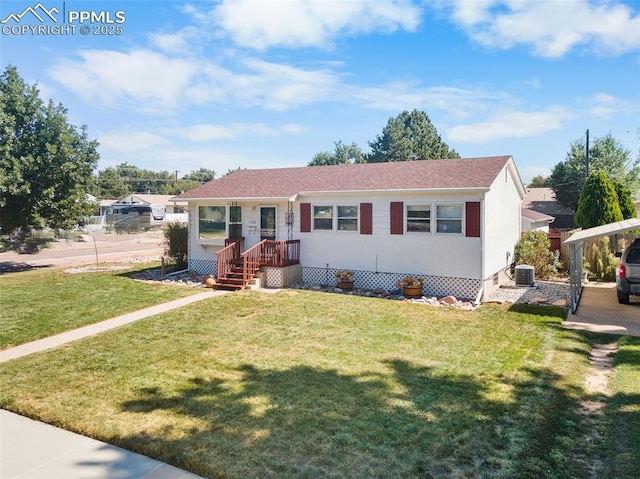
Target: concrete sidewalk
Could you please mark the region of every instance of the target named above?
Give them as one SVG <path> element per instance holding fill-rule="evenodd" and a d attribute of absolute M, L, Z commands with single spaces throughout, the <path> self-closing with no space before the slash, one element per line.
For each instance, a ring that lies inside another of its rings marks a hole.
<path fill-rule="evenodd" d="M 0 409 L 0 478 L 5 479 L 166 479 L 196 479 L 201 477 L 139 454 L 14 414 Z"/>
<path fill-rule="evenodd" d="M 41 479 L 187 479 L 200 477 L 156 460 L 77 434 L 23 417 L 0 409 L 0 478 Z M 0 363 L 50 349 L 76 340 L 95 335 L 108 330 L 199 301 L 228 293 L 224 291 L 208 291 L 147 308 L 131 313 L 5 350 L 0 352 Z"/>
<path fill-rule="evenodd" d="M 4 350 L 0 352 L 0 363 L 15 359 L 38 352 L 44 351 L 76 340 L 95 335 L 108 330 L 152 316 L 185 306 L 192 303 L 216 296 L 228 293 L 228 291 L 214 290 L 208 290 L 208 291 L 157 305 L 97 323 L 89 325 L 35 341 Z"/>

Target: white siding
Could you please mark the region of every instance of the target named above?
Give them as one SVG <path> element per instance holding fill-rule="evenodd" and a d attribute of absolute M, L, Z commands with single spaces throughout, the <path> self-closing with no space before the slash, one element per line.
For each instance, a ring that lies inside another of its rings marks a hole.
<path fill-rule="evenodd" d="M 301 238 L 301 263 L 305 267 L 349 269 L 378 272 L 397 272 L 410 274 L 480 279 L 480 238 L 468 238 L 464 236 L 464 216 L 463 218 L 463 234 L 409 233 L 390 235 L 390 202 L 401 201 L 405 204 L 461 204 L 464 212 L 464 201 L 479 201 L 478 195 L 435 195 L 415 194 L 401 195 L 379 194 L 375 197 L 350 195 L 337 196 L 306 196 L 298 198 L 298 202 L 307 203 L 314 205 L 358 205 L 362 203 L 373 203 L 373 235 L 368 235 L 347 231 L 314 231 L 307 233 L 299 233 L 299 205 L 296 206 L 296 238 Z M 435 228 L 435 219 L 432 211 L 432 232 Z"/>
<path fill-rule="evenodd" d="M 508 163 L 494 181 L 489 192 L 486 193 L 484 204 L 484 220 L 485 252 L 484 279 L 488 279 L 505 268 L 512 262 L 515 245 L 520 237 L 521 219 L 521 198 L 518 192 L 516 181 L 511 173 Z"/>

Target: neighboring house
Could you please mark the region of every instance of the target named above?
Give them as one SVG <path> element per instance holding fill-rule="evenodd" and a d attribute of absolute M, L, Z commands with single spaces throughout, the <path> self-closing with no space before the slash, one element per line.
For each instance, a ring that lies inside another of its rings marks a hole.
<path fill-rule="evenodd" d="M 186 223 L 188 220 L 188 215 L 186 210 L 187 206 L 187 202 L 175 202 L 170 200 L 175 196 L 173 195 L 145 194 L 133 194 L 119 200 L 118 203 L 123 204 L 139 204 L 153 206 L 159 211 L 158 206 L 164 207 L 164 214 L 162 218 L 163 223 L 179 222 Z"/>
<path fill-rule="evenodd" d="M 88 194 L 87 197 L 88 200 L 97 204 L 97 208 L 88 219 L 88 223 L 82 228 L 88 231 L 99 231 L 103 230 L 105 226 L 107 213 L 110 206 L 118 200 L 112 199 L 103 199 L 98 201 L 97 197 Z"/>
<path fill-rule="evenodd" d="M 531 231 L 529 230 L 542 231 L 548 234 L 550 225 L 554 221 L 554 217 L 526 208 L 522 208 L 521 228 L 522 232 Z"/>
<path fill-rule="evenodd" d="M 554 189 L 548 188 L 527 188 L 527 190 L 522 205 L 523 208 L 531 210 L 553 217 L 554 219 L 551 229 L 554 231 L 559 231 L 575 229 L 574 216 L 575 212 L 572 209 L 562 205 L 555 197 Z"/>
<path fill-rule="evenodd" d="M 174 202 L 170 200 L 175 196 L 173 195 L 143 194 L 133 194 L 119 200 L 118 203 L 131 204 L 135 204 L 137 203 L 149 205 L 161 205 L 165 207 L 165 212 L 168 214 L 181 214 L 186 213 L 186 202 Z"/>
<path fill-rule="evenodd" d="M 462 298 L 477 299 L 482 292 L 497 287 L 504 279 L 504 270 L 513 260 L 513 251 L 521 231 L 521 203 L 525 190 L 512 157 L 498 157 L 355 164 L 237 171 L 177 196 L 174 200 L 189 202 L 189 269 L 205 274 L 227 274 L 221 264 L 231 271 L 242 248 L 245 268 L 250 256 L 266 270 L 266 286 L 281 287 L 296 281 L 332 285 L 336 284 L 335 271 L 342 269 L 354 270 L 356 287 L 395 289 L 396 282 L 408 275 L 425 277 L 424 293 L 431 295 L 453 294 Z M 237 237 L 243 237 L 243 243 L 233 243 Z M 285 271 L 291 268 L 295 270 L 292 276 Z"/>

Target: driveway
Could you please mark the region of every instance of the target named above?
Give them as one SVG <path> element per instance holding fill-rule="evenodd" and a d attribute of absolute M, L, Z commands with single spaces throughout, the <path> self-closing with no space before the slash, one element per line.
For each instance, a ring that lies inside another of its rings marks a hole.
<path fill-rule="evenodd" d="M 576 314 L 570 314 L 564 324 L 566 328 L 634 336 L 640 336 L 640 297 L 630 297 L 631 304 L 623 305 L 618 303 L 615 288 L 615 283 L 589 283 L 584 287 Z"/>

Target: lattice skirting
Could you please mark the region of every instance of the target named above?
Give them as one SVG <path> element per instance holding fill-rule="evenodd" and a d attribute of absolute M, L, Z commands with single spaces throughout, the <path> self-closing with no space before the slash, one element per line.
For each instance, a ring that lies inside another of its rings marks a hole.
<path fill-rule="evenodd" d="M 460 299 L 475 299 L 481 287 L 481 281 L 477 279 L 421 275 L 425 280 L 423 291 L 425 295 L 441 297 L 447 295 L 453 295 Z M 398 289 L 396 283 L 410 274 L 403 273 L 394 273 L 363 271 L 354 271 L 355 281 L 355 288 L 372 289 L 380 288 L 388 290 Z M 302 267 L 302 283 L 336 286 L 335 274 L 338 269 L 326 268 Z M 217 260 L 209 260 L 189 259 L 189 269 L 196 271 L 200 274 L 217 274 Z M 284 281 L 283 272 L 276 269 L 267 270 L 266 286 L 273 287 L 279 287 Z"/>
<path fill-rule="evenodd" d="M 196 271 L 202 275 L 206 274 L 217 275 L 217 260 L 202 260 L 189 258 L 188 266 L 189 270 Z"/>
<path fill-rule="evenodd" d="M 460 299 L 475 299 L 481 287 L 481 281 L 477 279 L 420 275 L 425 280 L 423 291 L 426 296 L 434 296 L 438 297 L 452 295 Z M 410 274 L 402 273 L 393 273 L 362 271 L 354 271 L 355 283 L 355 288 L 372 289 L 380 288 L 388 290 L 398 289 L 396 283 Z M 330 286 L 336 285 L 335 273 L 338 269 L 302 267 L 302 278 L 304 283 L 318 284 Z"/>

